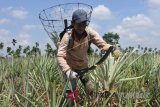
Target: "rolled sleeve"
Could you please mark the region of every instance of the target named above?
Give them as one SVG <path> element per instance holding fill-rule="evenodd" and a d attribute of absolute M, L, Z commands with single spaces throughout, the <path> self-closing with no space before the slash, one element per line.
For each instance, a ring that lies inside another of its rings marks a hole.
<path fill-rule="evenodd" d="M 68 64 L 67 63 L 66 56 L 67 52 L 68 40 L 68 36 L 69 35 L 65 34 L 62 39 L 60 43 L 59 43 L 57 56 L 57 60 L 60 67 L 63 72 L 65 72 L 69 70 L 70 68 Z"/>
<path fill-rule="evenodd" d="M 89 31 L 91 42 L 97 46 L 100 50 L 104 51 L 108 50 L 111 45 L 106 43 L 98 33 L 94 30 L 90 28 L 89 27 Z"/>

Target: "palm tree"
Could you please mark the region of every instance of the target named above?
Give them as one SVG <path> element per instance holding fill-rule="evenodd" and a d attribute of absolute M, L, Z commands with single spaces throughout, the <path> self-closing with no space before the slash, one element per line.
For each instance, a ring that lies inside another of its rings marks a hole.
<path fill-rule="evenodd" d="M 4 45 L 2 41 L 0 44 L 0 50 L 3 50 Z M 3 57 L 3 54 L 2 55 Z"/>
<path fill-rule="evenodd" d="M 19 44 L 19 49 L 22 50 L 22 46 L 20 45 Z"/>
<path fill-rule="evenodd" d="M 14 57 L 20 57 L 21 53 L 22 47 L 20 44 L 18 50 L 17 48 L 14 54 Z"/>
<path fill-rule="evenodd" d="M 53 50 L 50 44 L 48 42 L 46 45 L 46 51 L 45 49 L 47 56 L 51 56 L 53 51 L 51 50 Z"/>
<path fill-rule="evenodd" d="M 155 48 L 154 50 L 155 54 L 157 52 L 157 48 Z"/>
<path fill-rule="evenodd" d="M 141 47 L 139 43 L 138 46 L 138 51 L 141 51 Z"/>
<path fill-rule="evenodd" d="M 138 49 L 142 48 L 140 47 L 142 46 L 138 45 Z"/>
<path fill-rule="evenodd" d="M 149 47 L 148 52 L 151 52 L 152 50 L 152 48 L 150 48 Z"/>
<path fill-rule="evenodd" d="M 146 46 L 144 49 L 144 53 L 147 52 L 148 48 Z"/>
<path fill-rule="evenodd" d="M 144 48 L 142 46 L 141 48 L 142 52 Z"/>
<path fill-rule="evenodd" d="M 39 47 L 39 43 L 37 42 L 35 43 L 36 47 Z"/>
<path fill-rule="evenodd" d="M 2 41 L 0 44 L 0 50 L 2 50 L 4 46 L 4 43 Z"/>
<path fill-rule="evenodd" d="M 35 43 L 36 53 L 39 55 L 41 55 L 41 52 L 39 48 L 39 43 L 37 42 Z"/>
<path fill-rule="evenodd" d="M 17 42 L 15 39 L 14 39 L 12 39 L 12 43 L 14 47 Z"/>
<path fill-rule="evenodd" d="M 18 50 L 17 48 L 13 56 L 16 57 L 20 57 L 21 51 L 22 50 L 18 48 Z"/>
<path fill-rule="evenodd" d="M 41 55 L 41 52 L 39 48 L 39 43 L 37 42 L 36 41 L 35 46 L 32 47 L 31 54 L 35 55 L 33 56 Z"/>
<path fill-rule="evenodd" d="M 28 46 L 23 49 L 23 53 L 27 55 L 25 56 L 28 56 L 30 52 L 30 46 Z"/>
<path fill-rule="evenodd" d="M 129 46 L 129 52 L 131 52 L 134 48 L 135 47 Z"/>
<path fill-rule="evenodd" d="M 8 55 L 10 55 L 14 53 L 14 52 L 11 47 L 7 47 L 7 51 Z"/>

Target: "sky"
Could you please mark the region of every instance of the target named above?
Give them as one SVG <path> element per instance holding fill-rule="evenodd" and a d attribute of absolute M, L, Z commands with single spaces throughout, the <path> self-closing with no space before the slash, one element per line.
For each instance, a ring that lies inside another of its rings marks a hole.
<path fill-rule="evenodd" d="M 17 40 L 17 46 L 21 45 L 24 47 L 28 45 L 33 46 L 37 42 L 39 43 L 42 50 L 45 48 L 46 43 L 50 43 L 54 49 L 54 45 L 45 31 L 39 19 L 39 14 L 42 10 L 55 5 L 67 3 L 84 3 L 92 6 L 93 8 L 90 25 L 92 27 L 102 36 L 106 33 L 111 32 L 119 34 L 120 38 L 119 42 L 122 47 L 126 47 L 131 46 L 138 47 L 139 44 L 143 47 L 156 48 L 160 49 L 160 13 L 159 15 L 160 7 L 160 0 L 1 0 L 0 3 L 0 42 L 3 42 L 5 46 L 4 51 L 7 46 L 12 46 L 11 42 L 13 38 Z"/>

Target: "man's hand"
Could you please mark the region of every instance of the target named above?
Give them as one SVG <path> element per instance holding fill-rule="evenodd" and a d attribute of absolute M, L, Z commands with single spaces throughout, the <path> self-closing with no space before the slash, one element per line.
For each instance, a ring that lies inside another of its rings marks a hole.
<path fill-rule="evenodd" d="M 117 60 L 122 54 L 122 52 L 115 46 L 108 44 L 106 46 L 102 48 L 101 53 L 103 53 L 104 54 L 107 50 L 108 52 L 109 47 L 112 46 L 114 47 L 114 49 L 112 53 L 112 56 Z"/>
<path fill-rule="evenodd" d="M 101 49 L 101 53 L 104 54 L 107 50 L 108 52 L 109 47 L 113 45 L 108 44 L 106 45 Z"/>
<path fill-rule="evenodd" d="M 66 72 L 67 78 L 70 79 L 76 79 L 78 75 L 77 73 L 71 70 L 70 70 Z"/>
<path fill-rule="evenodd" d="M 112 52 L 112 56 L 117 60 L 121 55 L 122 57 L 122 52 L 117 48 L 115 47 L 114 51 Z"/>

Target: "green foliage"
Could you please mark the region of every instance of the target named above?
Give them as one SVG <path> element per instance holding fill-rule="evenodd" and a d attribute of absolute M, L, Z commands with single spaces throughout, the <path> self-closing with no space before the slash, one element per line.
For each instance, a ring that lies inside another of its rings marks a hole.
<path fill-rule="evenodd" d="M 87 74 L 91 76 L 92 81 L 95 86 L 95 93 L 99 93 L 103 92 L 107 90 L 111 94 L 107 97 L 101 98 L 100 96 L 99 99 L 96 95 L 92 97 L 91 104 L 101 107 L 105 107 L 112 103 L 111 102 L 113 98 L 117 98 L 116 103 L 120 106 L 124 105 L 128 107 L 133 106 L 140 104 L 144 106 L 156 106 L 160 104 L 160 89 L 160 64 L 159 59 L 160 61 L 160 56 L 155 54 L 150 54 L 146 53 L 141 55 L 137 54 L 135 50 L 131 51 L 133 52 L 125 53 L 123 57 L 115 61 L 113 57 L 111 56 L 101 65 L 95 70 L 89 74 Z M 22 106 L 31 107 L 54 107 L 65 106 L 66 102 L 64 99 L 63 94 L 66 86 L 63 79 L 63 75 L 59 69 L 55 58 L 37 56 L 35 57 L 24 57 L 4 59 L 0 59 L 0 90 L 1 94 L 0 95 L 1 99 L 0 101 L 0 105 L 4 107 L 9 106 L 24 107 Z M 79 83 L 78 87 L 80 96 L 85 99 L 83 104 L 88 105 L 88 99 L 82 85 Z M 100 57 L 96 55 L 91 55 L 89 58 L 89 66 L 95 63 Z M 136 94 L 140 96 L 135 97 Z"/>
<path fill-rule="evenodd" d="M 94 71 L 86 75 L 90 75 L 92 82 L 95 87 L 95 94 L 89 102 L 86 92 L 85 94 L 84 88 L 80 82 L 78 82 L 78 87 L 80 98 L 84 101 L 82 105 L 86 107 L 90 104 L 94 106 L 101 107 L 105 107 L 113 104 L 113 100 L 116 100 L 115 104 L 122 107 L 124 106 L 128 107 L 137 106 L 143 105 L 145 107 L 149 106 L 158 107 L 160 104 L 160 55 L 158 49 L 152 49 L 147 47 L 143 48 L 139 45 L 138 47 L 138 51 L 131 46 L 126 49 L 123 56 L 116 61 L 111 55 L 102 65 L 98 66 Z M 26 46 L 24 49 L 21 45 L 16 50 L 12 47 L 7 47 L 7 52 L 10 57 L 6 58 L 0 59 L 0 105 L 3 107 L 13 107 L 11 106 L 20 107 L 65 107 L 66 103 L 63 94 L 67 85 L 64 81 L 62 72 L 59 69 L 55 55 L 56 51 L 52 49 L 51 45 L 48 42 L 46 45 L 46 51 L 45 55 L 41 55 L 41 52 L 39 48 L 39 43 L 36 42 L 34 47 Z M 93 65 L 100 57 L 99 55 L 95 54 L 89 54 L 89 66 Z M 16 40 L 13 40 L 13 45 L 16 46 Z M 26 57 L 21 57 L 22 53 L 26 55 Z M 106 93 L 99 94 L 103 92 Z"/>
<path fill-rule="evenodd" d="M 112 32 L 108 32 L 110 33 L 104 34 L 103 38 L 107 43 L 112 44 L 118 44 L 120 42 L 118 42 L 120 38 L 118 34 L 116 32 L 115 34 Z"/>
<path fill-rule="evenodd" d="M 2 41 L 0 44 L 0 50 L 3 49 L 4 45 L 4 43 Z"/>

